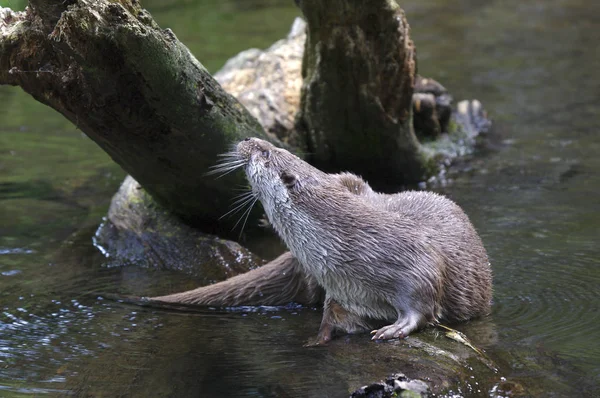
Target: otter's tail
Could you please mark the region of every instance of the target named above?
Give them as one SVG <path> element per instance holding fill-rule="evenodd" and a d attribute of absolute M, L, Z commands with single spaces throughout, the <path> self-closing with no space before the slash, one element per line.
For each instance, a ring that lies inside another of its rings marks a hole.
<path fill-rule="evenodd" d="M 291 302 L 309 306 L 316 305 L 322 303 L 324 298 L 324 291 L 313 278 L 303 273 L 299 263 L 290 253 L 286 252 L 277 258 L 261 267 L 218 283 L 183 292 L 162 296 L 149 298 L 149 300 L 167 303 L 175 303 L 201 305 L 222 306 L 261 305 L 285 305 Z"/>

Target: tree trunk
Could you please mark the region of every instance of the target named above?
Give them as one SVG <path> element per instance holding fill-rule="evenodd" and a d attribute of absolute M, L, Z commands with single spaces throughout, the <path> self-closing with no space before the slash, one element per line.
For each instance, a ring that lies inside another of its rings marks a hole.
<path fill-rule="evenodd" d="M 301 104 L 296 127 L 305 132 L 312 163 L 321 168 L 334 171 L 351 170 L 358 173 L 379 189 L 396 187 L 400 184 L 422 181 L 426 174 L 429 162 L 413 132 L 411 120 L 411 105 L 416 69 L 415 48 L 409 36 L 409 27 L 403 12 L 395 0 L 374 0 L 368 1 L 334 0 L 329 1 L 302 0 L 297 1 L 309 24 L 303 63 L 304 82 L 301 95 Z"/>
<path fill-rule="evenodd" d="M 162 30 L 136 0 L 31 0 L 28 9 L 22 13 L 0 8 L 0 84 L 18 85 L 39 101 L 58 110 L 98 144 L 160 203 L 194 225 L 202 225 L 203 230 L 212 232 L 231 228 L 232 219 L 220 220 L 218 229 L 216 220 L 230 208 L 231 187 L 245 182 L 240 174 L 220 179 L 204 175 L 217 161 L 217 155 L 228 150 L 231 143 L 248 136 L 258 136 L 269 140 L 259 123 L 230 95 L 226 93 L 169 29 Z"/>

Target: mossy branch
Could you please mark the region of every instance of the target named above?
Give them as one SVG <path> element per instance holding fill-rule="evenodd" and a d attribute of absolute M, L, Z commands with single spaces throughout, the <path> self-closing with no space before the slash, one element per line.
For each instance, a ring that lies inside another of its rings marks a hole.
<path fill-rule="evenodd" d="M 0 83 L 20 86 L 37 100 L 58 110 L 97 143 L 159 202 L 193 224 L 202 225 L 206 231 L 218 230 L 216 219 L 227 211 L 232 186 L 243 183 L 239 175 L 216 180 L 203 175 L 217 161 L 216 155 L 229 149 L 231 143 L 248 136 L 267 138 L 261 126 L 236 99 L 226 93 L 169 29 L 161 29 L 136 0 L 72 0 L 64 1 L 32 0 L 25 12 L 14 12 L 5 8 L 0 9 Z M 227 227 L 227 219 L 220 226 Z"/>

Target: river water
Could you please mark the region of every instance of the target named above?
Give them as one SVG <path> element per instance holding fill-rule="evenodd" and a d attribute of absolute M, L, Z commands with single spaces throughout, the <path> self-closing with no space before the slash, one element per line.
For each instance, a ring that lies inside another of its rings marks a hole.
<path fill-rule="evenodd" d="M 502 369 L 502 376 L 521 384 L 531 396 L 600 396 L 600 177 L 599 100 L 600 88 L 600 3 L 581 0 L 462 0 L 458 1 L 422 0 L 404 4 L 417 47 L 420 74 L 438 79 L 458 98 L 477 98 L 483 102 L 494 121 L 494 130 L 471 159 L 449 170 L 450 185 L 437 189 L 461 204 L 479 230 L 493 263 L 495 288 L 493 314 L 486 322 L 493 325 L 493 336 L 485 348 Z M 98 147 L 57 113 L 41 105 L 16 88 L 0 87 L 0 397 L 11 397 L 73 394 L 79 396 L 204 396 L 209 397 L 348 396 L 346 392 L 372 380 L 335 356 L 335 349 L 308 350 L 301 344 L 317 331 L 320 315 L 318 310 L 296 308 L 223 313 L 212 311 L 168 312 L 107 300 L 95 292 L 147 295 L 195 286 L 185 275 L 110 263 L 92 244 L 92 236 L 124 174 Z M 216 71 L 227 58 L 249 47 L 263 48 L 285 35 L 298 11 L 291 0 L 153 1 L 143 3 L 163 27 L 170 27 L 211 71 Z M 486 396 L 491 385 L 462 393 Z M 358 335 L 349 344 L 365 344 Z"/>

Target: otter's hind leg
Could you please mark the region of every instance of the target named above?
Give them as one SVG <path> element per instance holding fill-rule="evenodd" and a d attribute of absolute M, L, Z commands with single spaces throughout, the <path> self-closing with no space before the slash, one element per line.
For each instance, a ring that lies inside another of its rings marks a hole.
<path fill-rule="evenodd" d="M 324 310 L 322 319 L 317 338 L 308 342 L 305 346 L 326 345 L 331 339 L 336 331 L 350 334 L 363 332 L 371 328 L 366 321 L 360 317 L 349 312 L 333 299 L 327 296 L 324 305 Z"/>
<path fill-rule="evenodd" d="M 371 332 L 373 335 L 372 340 L 383 340 L 406 337 L 412 332 L 424 326 L 429 322 L 435 320 L 438 312 L 439 290 L 435 288 L 441 284 L 435 281 L 437 275 L 435 273 L 429 276 L 434 283 L 417 285 L 410 285 L 406 283 L 399 284 L 398 289 L 398 295 L 395 302 L 390 303 L 396 310 L 398 314 L 397 320 L 392 324 Z M 441 269 L 439 265 L 433 269 Z"/>
<path fill-rule="evenodd" d="M 413 312 L 399 318 L 395 323 L 370 332 L 373 334 L 372 340 L 382 340 L 398 338 L 404 338 L 413 331 L 419 328 L 425 324 L 425 319 L 421 313 Z"/>
<path fill-rule="evenodd" d="M 442 274 L 439 270 L 444 270 L 444 260 L 434 253 L 430 254 L 416 260 L 416 264 L 427 264 L 428 266 L 421 267 L 411 275 L 399 276 L 397 288 L 397 296 L 389 303 L 396 309 L 398 316 L 396 322 L 371 332 L 373 335 L 372 340 L 382 340 L 407 337 L 411 332 L 423 327 L 429 322 L 435 321 L 441 312 L 439 304 L 442 290 Z"/>

